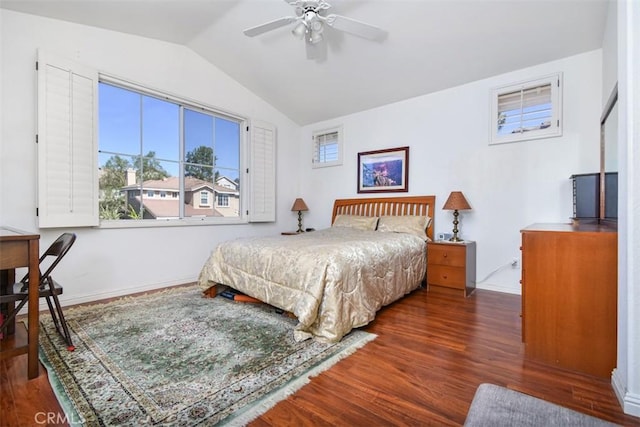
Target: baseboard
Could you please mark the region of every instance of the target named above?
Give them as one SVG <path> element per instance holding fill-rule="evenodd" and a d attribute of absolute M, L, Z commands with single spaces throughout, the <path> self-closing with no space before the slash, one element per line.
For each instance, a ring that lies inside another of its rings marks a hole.
<path fill-rule="evenodd" d="M 519 287 L 515 289 L 512 287 L 492 284 L 486 283 L 480 284 L 476 284 L 476 289 L 481 289 L 499 292 L 512 294 L 521 295 L 521 291 Z"/>
<path fill-rule="evenodd" d="M 96 293 L 93 294 L 76 297 L 65 298 L 65 293 L 60 298 L 60 302 L 63 307 L 109 299 L 144 292 L 195 282 L 197 280 L 196 276 L 182 279 L 143 285 L 129 288 L 119 289 L 116 291 Z M 48 307 L 44 299 L 40 299 L 39 306 L 39 311 L 48 311 Z M 27 312 L 27 307 L 26 306 L 20 311 L 19 315 L 26 314 Z"/>
<path fill-rule="evenodd" d="M 614 369 L 612 376 L 612 386 L 624 413 L 633 416 L 640 417 L 640 395 L 633 394 L 629 393 L 626 387 L 626 382 L 622 380 L 617 369 Z"/>

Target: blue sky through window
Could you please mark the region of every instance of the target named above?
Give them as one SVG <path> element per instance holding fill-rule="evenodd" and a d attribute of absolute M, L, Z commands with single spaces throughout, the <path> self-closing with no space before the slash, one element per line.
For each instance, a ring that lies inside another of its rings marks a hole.
<path fill-rule="evenodd" d="M 116 154 L 129 160 L 134 156 L 145 155 L 150 151 L 154 151 L 156 159 L 161 160 L 161 165 L 172 176 L 177 176 L 179 169 L 179 149 L 180 137 L 179 133 L 180 107 L 176 103 L 145 95 L 104 83 L 99 84 L 99 148 L 102 153 L 99 160 L 101 168 L 110 157 Z M 203 145 L 214 148 L 217 172 L 233 180 L 238 178 L 240 165 L 240 122 L 223 118 L 210 113 L 200 112 L 185 108 L 184 120 L 185 128 L 185 153 Z"/>

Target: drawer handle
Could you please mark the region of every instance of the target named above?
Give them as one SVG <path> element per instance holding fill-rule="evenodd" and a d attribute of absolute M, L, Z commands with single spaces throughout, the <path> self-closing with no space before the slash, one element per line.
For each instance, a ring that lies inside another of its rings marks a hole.
<path fill-rule="evenodd" d="M 447 275 L 443 275 L 443 278 L 446 279 L 447 279 Z"/>
<path fill-rule="evenodd" d="M 446 253 L 444 253 L 443 257 L 446 258 L 447 258 L 448 254 Z"/>

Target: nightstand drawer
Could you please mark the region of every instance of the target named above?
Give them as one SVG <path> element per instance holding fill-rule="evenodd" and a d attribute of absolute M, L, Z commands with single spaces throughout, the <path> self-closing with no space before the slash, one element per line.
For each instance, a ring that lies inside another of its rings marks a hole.
<path fill-rule="evenodd" d="M 435 264 L 456 267 L 465 267 L 466 255 L 464 246 L 438 244 L 436 245 L 429 245 L 428 250 L 428 255 L 427 255 L 429 264 Z"/>
<path fill-rule="evenodd" d="M 429 264 L 427 272 L 427 282 L 431 284 L 453 288 L 464 289 L 466 284 L 466 274 L 464 268 L 454 267 L 439 265 L 435 265 Z"/>

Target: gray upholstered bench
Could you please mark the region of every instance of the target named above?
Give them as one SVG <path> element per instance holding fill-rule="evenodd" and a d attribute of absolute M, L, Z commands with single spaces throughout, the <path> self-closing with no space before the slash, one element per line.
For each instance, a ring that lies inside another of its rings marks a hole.
<path fill-rule="evenodd" d="M 558 426 L 565 427 L 575 426 L 594 427 L 616 426 L 616 425 L 600 419 L 568 409 L 546 401 L 502 387 L 490 384 L 481 384 L 477 389 L 468 413 L 464 426 L 469 427 L 495 427 L 499 426 L 520 427 Z"/>

